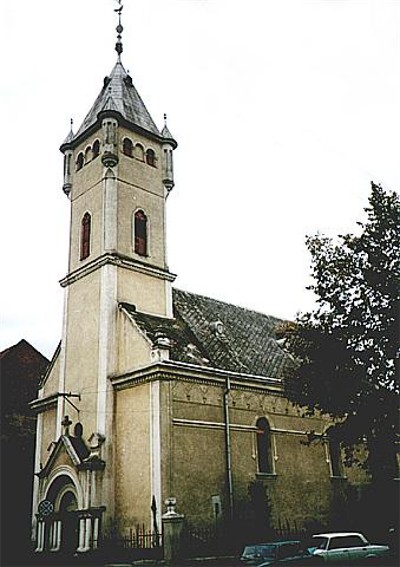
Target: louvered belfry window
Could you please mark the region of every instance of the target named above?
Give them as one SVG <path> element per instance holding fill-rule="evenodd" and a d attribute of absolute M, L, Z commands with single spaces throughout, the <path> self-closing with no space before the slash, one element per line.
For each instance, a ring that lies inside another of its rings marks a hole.
<path fill-rule="evenodd" d="M 81 227 L 80 260 L 86 259 L 90 254 L 90 248 L 91 226 L 91 216 L 87 211 L 82 220 Z"/>
<path fill-rule="evenodd" d="M 142 210 L 138 210 L 135 214 L 134 221 L 134 241 L 135 253 L 143 256 L 147 255 L 147 218 Z"/>

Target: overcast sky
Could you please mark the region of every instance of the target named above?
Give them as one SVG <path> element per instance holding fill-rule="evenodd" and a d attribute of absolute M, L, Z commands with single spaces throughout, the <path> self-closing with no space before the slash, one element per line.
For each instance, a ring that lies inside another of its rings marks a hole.
<path fill-rule="evenodd" d="M 400 189 L 400 1 L 387 0 L 124 0 L 122 59 L 155 122 L 162 128 L 164 111 L 168 114 L 168 127 L 180 145 L 174 153 L 176 186 L 168 200 L 168 259 L 170 270 L 177 274 L 176 287 L 288 319 L 312 306 L 312 295 L 307 288 L 310 260 L 304 237 L 319 231 L 331 236 L 356 230 L 356 222 L 363 219 L 372 180 L 391 190 Z M 58 149 L 68 133 L 71 117 L 77 130 L 116 61 L 116 0 L 3 0 L 0 10 L 1 86 L 1 211 L 0 224 L 2 253 L 0 351 L 24 338 L 50 358 L 61 336 L 63 291 L 58 282 L 67 273 L 69 202 L 62 191 L 62 156 Z"/>

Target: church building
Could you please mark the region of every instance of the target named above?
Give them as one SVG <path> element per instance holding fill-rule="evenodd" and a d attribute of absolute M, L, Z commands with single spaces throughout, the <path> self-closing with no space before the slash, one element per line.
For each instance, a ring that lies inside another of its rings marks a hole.
<path fill-rule="evenodd" d="M 256 494 L 267 494 L 269 526 L 296 525 L 299 529 L 314 521 L 327 526 L 334 497 L 348 483 L 363 485 L 362 474 L 343 467 L 339 449 L 329 437 L 329 421 L 323 416 L 311 418 L 285 398 L 282 377 L 293 362 L 280 337 L 289 322 L 176 288 L 166 258 L 166 201 L 174 186 L 173 153 L 178 146 L 165 121 L 161 130 L 156 126 L 122 61 L 122 27 L 119 23 L 115 66 L 104 80 L 98 96 L 77 132 L 70 132 L 60 149 L 64 157 L 64 192 L 70 203 L 71 213 L 68 272 L 61 282 L 65 292 L 62 338 L 40 386 L 38 397 L 30 404 L 37 415 L 32 531 L 36 553 L 56 551 L 87 552 L 97 548 L 103 537 L 112 532 L 123 537 L 139 524 L 160 531 L 167 498 L 176 498 L 177 509 L 191 526 L 205 527 L 228 522 L 249 522 L 257 518 Z"/>

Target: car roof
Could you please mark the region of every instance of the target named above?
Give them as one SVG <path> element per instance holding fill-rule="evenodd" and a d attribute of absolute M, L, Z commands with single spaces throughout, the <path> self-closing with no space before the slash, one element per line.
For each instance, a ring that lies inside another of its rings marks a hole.
<path fill-rule="evenodd" d="M 300 543 L 300 540 L 281 540 L 279 541 L 275 541 L 258 543 L 254 543 L 245 545 L 245 547 L 252 547 L 270 545 L 279 545 Z"/>
<path fill-rule="evenodd" d="M 328 533 L 323 533 L 315 534 L 311 537 L 323 537 L 342 536 L 358 536 L 363 535 L 358 532 L 326 532 Z"/>

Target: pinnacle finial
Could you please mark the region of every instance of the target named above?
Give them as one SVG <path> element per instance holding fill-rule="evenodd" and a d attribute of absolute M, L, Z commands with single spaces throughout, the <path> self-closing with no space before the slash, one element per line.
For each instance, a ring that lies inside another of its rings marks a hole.
<path fill-rule="evenodd" d="M 116 28 L 117 34 L 117 41 L 115 47 L 116 50 L 118 54 L 118 58 L 120 59 L 121 54 L 123 50 L 122 39 L 123 25 L 122 27 L 121 20 L 121 14 L 123 9 L 122 0 L 117 0 L 119 7 L 113 10 L 118 14 L 118 24 Z"/>

